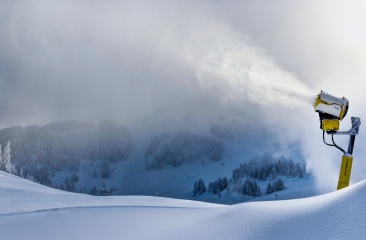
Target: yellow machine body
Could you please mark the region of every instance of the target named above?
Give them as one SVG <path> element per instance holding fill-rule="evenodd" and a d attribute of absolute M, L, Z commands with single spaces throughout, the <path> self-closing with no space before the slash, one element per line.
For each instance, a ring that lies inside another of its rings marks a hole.
<path fill-rule="evenodd" d="M 343 155 L 341 165 L 339 179 L 337 189 L 338 190 L 349 186 L 350 179 L 352 166 L 353 161 L 353 157 L 349 155 Z"/>
<path fill-rule="evenodd" d="M 339 120 L 335 119 L 325 119 L 321 121 L 323 122 L 322 123 L 321 126 L 324 131 L 338 131 L 340 127 L 340 125 Z"/>
<path fill-rule="evenodd" d="M 347 113 L 349 105 L 349 103 L 348 99 L 344 98 L 339 98 L 331 95 L 324 92 L 321 92 L 316 98 L 313 106 L 315 111 L 324 114 L 325 114 L 329 117 L 326 119 L 335 119 L 342 120 L 345 116 Z"/>

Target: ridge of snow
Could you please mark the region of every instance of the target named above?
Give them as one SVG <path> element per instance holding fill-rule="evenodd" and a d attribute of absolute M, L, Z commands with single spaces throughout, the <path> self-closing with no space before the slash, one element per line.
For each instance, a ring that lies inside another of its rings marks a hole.
<path fill-rule="evenodd" d="M 184 200 L 142 196 L 122 196 L 98 197 L 64 192 L 46 187 L 5 173 L 0 172 L 0 230 L 3 239 L 131 239 L 307 239 L 364 239 L 366 231 L 364 220 L 366 213 L 366 180 L 360 182 L 342 190 L 319 196 L 301 199 L 277 201 L 251 202 L 229 206 Z"/>

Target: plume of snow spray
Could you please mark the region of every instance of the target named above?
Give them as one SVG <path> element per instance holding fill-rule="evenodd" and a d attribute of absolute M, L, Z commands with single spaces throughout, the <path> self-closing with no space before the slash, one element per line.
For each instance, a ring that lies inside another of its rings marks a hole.
<path fill-rule="evenodd" d="M 279 104 L 286 106 L 298 106 L 307 103 L 311 103 L 314 91 L 309 88 L 293 75 L 285 71 L 259 48 L 250 45 L 244 35 L 235 31 L 229 26 L 222 24 L 210 24 L 204 26 L 190 34 L 187 41 L 181 50 L 181 54 L 185 60 L 194 70 L 197 78 L 200 82 L 202 88 L 209 91 L 209 89 L 221 92 L 223 100 L 245 100 L 262 105 Z"/>

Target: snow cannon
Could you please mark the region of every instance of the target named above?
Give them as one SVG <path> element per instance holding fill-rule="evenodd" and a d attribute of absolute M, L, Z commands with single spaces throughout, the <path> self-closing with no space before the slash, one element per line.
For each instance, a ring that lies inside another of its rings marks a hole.
<path fill-rule="evenodd" d="M 339 123 L 346 115 L 348 110 L 349 104 L 349 100 L 343 97 L 339 98 L 331 95 L 321 91 L 317 97 L 314 103 L 314 110 L 319 113 L 320 123 L 320 128 L 326 131 L 335 131 L 339 130 Z"/>
<path fill-rule="evenodd" d="M 359 128 L 361 124 L 361 121 L 359 117 L 351 117 L 351 121 L 352 125 L 351 129 L 347 131 L 339 131 L 340 126 L 339 122 L 346 116 L 349 106 L 349 100 L 343 97 L 339 98 L 331 95 L 321 91 L 315 100 L 314 105 L 314 110 L 319 113 L 320 123 L 320 127 L 323 131 L 323 141 L 326 145 L 334 147 L 338 149 L 343 152 L 342 160 L 337 188 L 339 190 L 345 187 L 349 186 L 351 172 L 353 159 L 353 152 L 355 140 L 355 136 L 359 134 Z M 346 151 L 335 143 L 334 139 L 334 135 L 347 135 L 350 137 L 349 141 L 348 150 Z M 331 135 L 332 143 L 326 142 L 325 137 L 325 133 Z"/>

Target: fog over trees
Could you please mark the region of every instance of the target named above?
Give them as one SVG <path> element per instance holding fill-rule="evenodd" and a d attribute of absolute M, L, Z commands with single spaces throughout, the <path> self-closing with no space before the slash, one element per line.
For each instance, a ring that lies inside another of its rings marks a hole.
<path fill-rule="evenodd" d="M 79 170 L 81 160 L 86 160 L 99 163 L 103 166 L 104 177 L 108 177 L 109 173 L 108 167 L 110 163 L 115 163 L 119 161 L 124 161 L 128 159 L 133 149 L 133 142 L 128 128 L 117 124 L 111 121 L 102 121 L 96 126 L 88 122 L 76 121 L 67 121 L 63 122 L 56 122 L 43 126 L 34 125 L 23 127 L 17 126 L 0 130 L 0 145 L 11 141 L 12 151 L 12 160 L 16 165 L 18 169 L 22 169 L 25 174 L 31 174 L 40 182 L 47 185 L 51 185 L 50 176 L 57 172 L 64 170 L 75 171 Z"/>
<path fill-rule="evenodd" d="M 224 151 L 224 143 L 216 138 L 208 136 L 202 136 L 186 131 L 184 132 L 179 132 L 171 134 L 165 133 L 159 135 L 155 135 L 151 140 L 145 155 L 146 159 L 146 170 L 159 169 L 163 168 L 166 165 L 176 167 L 184 163 L 200 160 L 218 161 L 222 159 Z"/>
<path fill-rule="evenodd" d="M 229 128 L 217 125 L 207 128 L 207 134 L 190 131 L 165 132 L 153 135 L 145 144 L 137 144 L 133 139 L 129 128 L 109 120 L 105 120 L 97 124 L 81 121 L 73 121 L 55 122 L 45 125 L 17 126 L 0 130 L 0 148 L 0 170 L 15 174 L 46 185 L 68 191 L 83 192 L 95 195 L 110 195 L 117 189 L 105 183 L 109 179 L 122 174 L 113 170 L 118 164 L 129 160 L 132 154 L 136 153 L 140 158 L 134 160 L 139 161 L 141 168 L 132 174 L 144 174 L 164 170 L 172 171 L 182 165 L 208 163 L 224 165 L 225 145 L 235 142 L 234 132 Z M 306 166 L 283 156 L 277 158 L 267 154 L 261 157 L 253 158 L 233 169 L 230 177 L 220 177 L 219 171 L 217 174 L 218 178 L 210 182 L 202 177 L 194 182 L 191 196 L 198 197 L 204 194 L 216 195 L 220 198 L 223 191 L 255 197 L 286 189 L 284 178 L 303 178 L 306 173 Z M 84 186 L 79 186 L 80 178 L 84 179 Z M 267 184 L 265 188 L 261 188 L 262 182 Z M 174 183 L 174 177 L 168 180 Z M 127 174 L 123 179 L 127 182 Z"/>

